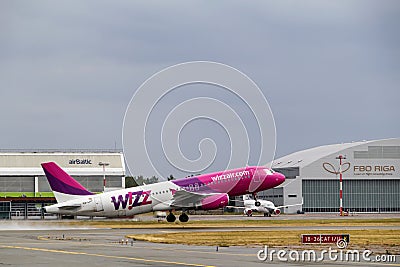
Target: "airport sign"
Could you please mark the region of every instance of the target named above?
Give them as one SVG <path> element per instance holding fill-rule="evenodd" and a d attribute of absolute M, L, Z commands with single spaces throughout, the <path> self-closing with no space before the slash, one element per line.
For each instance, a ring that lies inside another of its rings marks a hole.
<path fill-rule="evenodd" d="M 321 244 L 336 243 L 341 240 L 345 240 L 348 244 L 350 240 L 350 235 L 348 234 L 302 234 L 301 237 L 302 244 Z"/>

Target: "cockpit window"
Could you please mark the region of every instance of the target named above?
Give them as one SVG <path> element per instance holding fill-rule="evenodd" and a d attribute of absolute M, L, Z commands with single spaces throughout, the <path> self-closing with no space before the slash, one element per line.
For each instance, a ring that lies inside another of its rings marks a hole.
<path fill-rule="evenodd" d="M 265 168 L 264 170 L 267 175 L 272 175 L 273 174 L 272 170 Z"/>

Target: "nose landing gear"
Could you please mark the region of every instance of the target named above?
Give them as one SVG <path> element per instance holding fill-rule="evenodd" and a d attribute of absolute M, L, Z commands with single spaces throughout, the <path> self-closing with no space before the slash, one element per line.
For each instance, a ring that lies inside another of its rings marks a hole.
<path fill-rule="evenodd" d="M 261 202 L 257 200 L 257 198 L 256 193 L 252 193 L 253 198 L 255 201 L 255 206 L 257 207 L 261 206 Z"/>

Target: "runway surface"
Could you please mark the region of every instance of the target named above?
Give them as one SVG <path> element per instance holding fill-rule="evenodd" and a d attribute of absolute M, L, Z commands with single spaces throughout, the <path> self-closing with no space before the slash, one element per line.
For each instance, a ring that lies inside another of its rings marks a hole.
<path fill-rule="evenodd" d="M 191 231 L 195 229 L 87 229 L 83 228 L 75 229 L 68 226 L 53 226 L 49 223 L 36 222 L 32 225 L 27 222 L 17 222 L 18 230 L 10 226 L 16 222 L 9 222 L 10 227 L 6 228 L 7 223 L 1 222 L 0 227 L 0 253 L 0 266 L 67 266 L 71 267 L 80 266 L 205 266 L 245 266 L 282 265 L 283 263 L 276 258 L 272 261 L 260 261 L 257 257 L 257 253 L 262 247 L 219 247 L 218 252 L 216 247 L 157 244 L 144 242 L 131 241 L 121 244 L 120 240 L 126 240 L 125 236 L 131 234 L 176 232 L 183 231 Z M 374 266 L 400 266 L 400 259 L 398 256 L 396 262 L 381 264 L 369 262 L 336 262 L 327 260 L 317 263 L 313 263 L 313 266 L 339 265 Z M 311 262 L 287 262 L 292 266 L 308 266 Z M 292 229 L 301 230 L 303 227 L 288 227 L 288 232 Z M 216 229 L 196 229 L 196 231 L 208 231 Z M 267 227 L 258 230 L 272 230 Z M 232 230 L 223 228 L 218 230 Z"/>

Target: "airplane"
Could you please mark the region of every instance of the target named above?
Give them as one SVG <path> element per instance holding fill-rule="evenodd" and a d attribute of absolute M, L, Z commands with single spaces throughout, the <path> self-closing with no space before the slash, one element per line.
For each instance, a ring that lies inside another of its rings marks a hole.
<path fill-rule="evenodd" d="M 265 218 L 266 217 L 271 217 L 272 214 L 277 215 L 281 214 L 280 208 L 284 208 L 285 207 L 302 205 L 304 203 L 290 205 L 280 206 L 276 206 L 273 202 L 266 200 L 258 200 L 251 199 L 249 195 L 243 195 L 244 209 L 244 214 L 248 216 L 252 216 L 253 212 L 257 212 L 264 213 Z M 256 205 L 257 200 L 260 204 L 261 205 Z"/>
<path fill-rule="evenodd" d="M 211 210 L 221 208 L 229 204 L 229 196 L 238 196 L 250 193 L 254 195 L 258 192 L 278 186 L 286 180 L 284 175 L 262 166 L 255 166 L 223 171 L 186 178 L 162 182 L 95 194 L 89 191 L 69 175 L 54 162 L 49 162 L 41 164 L 58 204 L 44 207 L 44 212 L 65 215 L 103 217 L 130 217 L 138 214 L 157 211 L 170 211 L 166 218 L 168 222 L 174 222 L 176 218 L 172 211 L 177 210 L 183 210 L 178 219 L 182 222 L 187 222 L 189 218 L 185 211 L 192 210 Z"/>

